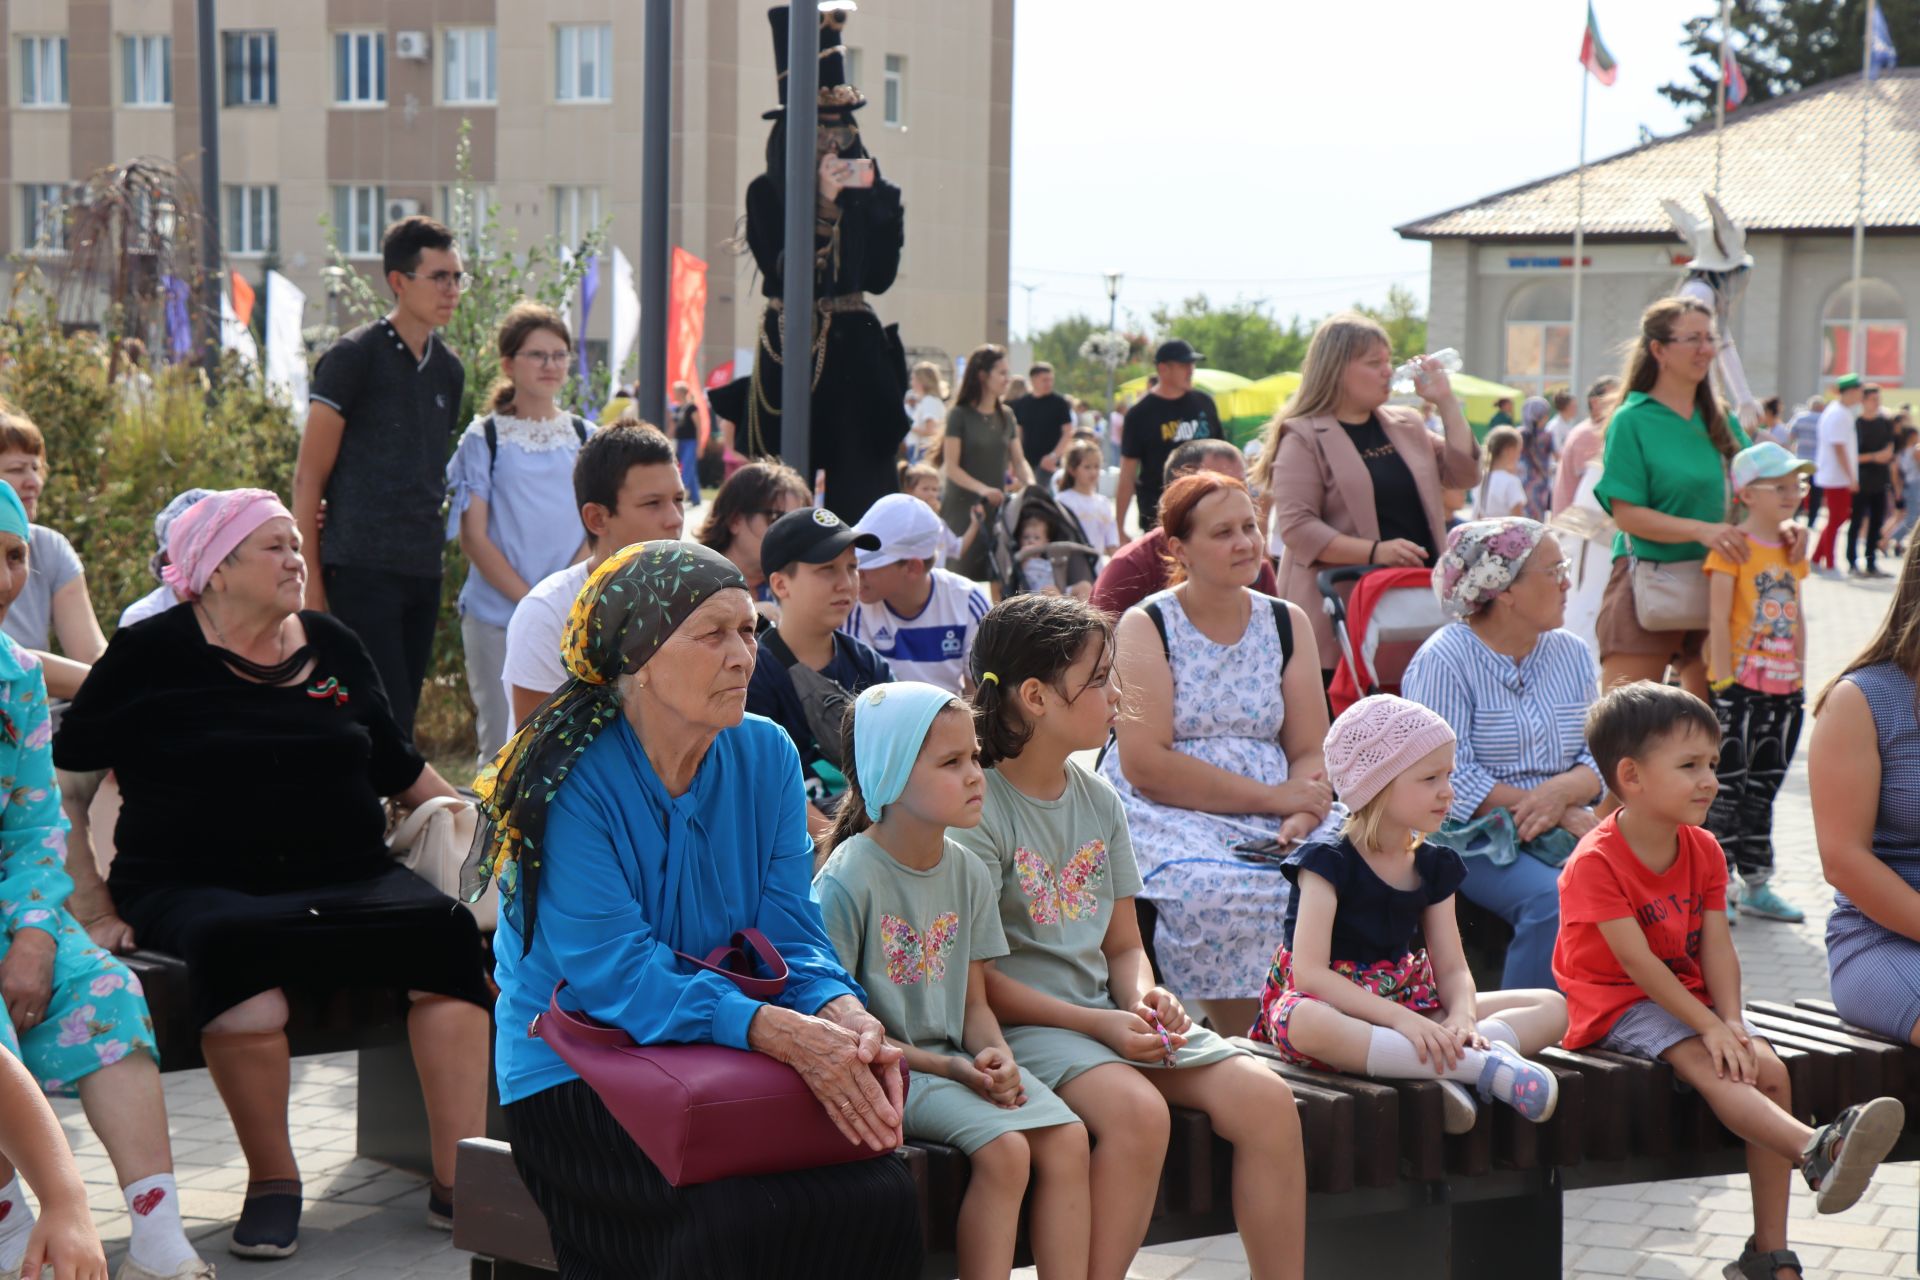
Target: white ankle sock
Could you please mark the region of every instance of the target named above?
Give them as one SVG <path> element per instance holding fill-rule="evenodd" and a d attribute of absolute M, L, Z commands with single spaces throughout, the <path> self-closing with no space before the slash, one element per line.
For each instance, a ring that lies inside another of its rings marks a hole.
<path fill-rule="evenodd" d="M 26 1200 L 20 1178 L 16 1175 L 0 1189 L 0 1271 L 17 1269 L 22 1262 L 35 1218 Z"/>
<path fill-rule="evenodd" d="M 165 1275 L 173 1273 L 198 1256 L 185 1234 L 180 1212 L 178 1191 L 172 1173 L 160 1173 L 138 1180 L 123 1188 L 128 1205 L 131 1231 L 127 1254 L 143 1268 Z"/>
<path fill-rule="evenodd" d="M 1494 1017 L 1480 1019 L 1477 1025 L 1477 1030 L 1486 1040 L 1501 1042 L 1518 1049 L 1519 1043 L 1516 1032 L 1507 1022 Z"/>

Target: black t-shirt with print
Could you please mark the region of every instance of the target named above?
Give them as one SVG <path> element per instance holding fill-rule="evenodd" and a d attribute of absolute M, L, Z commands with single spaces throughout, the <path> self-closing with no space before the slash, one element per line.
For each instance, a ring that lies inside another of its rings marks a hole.
<path fill-rule="evenodd" d="M 1437 554 L 1423 502 L 1411 471 L 1376 415 L 1371 414 L 1363 424 L 1341 424 L 1366 466 L 1374 489 L 1376 514 L 1381 542 L 1402 538 L 1426 549 L 1426 564 L 1432 564 Z"/>
<path fill-rule="evenodd" d="M 1143 532 L 1158 523 L 1158 507 L 1167 457 L 1180 443 L 1203 438 L 1225 438 L 1221 417 L 1210 395 L 1192 388 L 1179 398 L 1167 398 L 1150 392 L 1126 412 L 1122 431 L 1121 456 L 1139 461 L 1135 492 L 1139 509 L 1139 523 Z"/>
<path fill-rule="evenodd" d="M 430 335 L 422 358 L 416 359 L 387 318 L 344 333 L 318 361 L 309 396 L 333 408 L 345 419 L 338 455 L 325 490 L 327 509 L 321 549 L 322 565 L 384 570 L 412 577 L 439 578 L 446 533 L 442 511 L 446 498 L 446 465 L 458 427 L 465 377 L 463 364 L 436 335 Z"/>

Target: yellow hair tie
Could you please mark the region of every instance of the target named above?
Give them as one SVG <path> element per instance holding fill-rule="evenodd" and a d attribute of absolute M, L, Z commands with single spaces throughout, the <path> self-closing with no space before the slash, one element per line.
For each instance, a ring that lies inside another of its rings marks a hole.
<path fill-rule="evenodd" d="M 999 681 L 997 674 L 990 671 L 982 673 L 980 679 L 982 683 L 991 682 L 997 685 Z"/>

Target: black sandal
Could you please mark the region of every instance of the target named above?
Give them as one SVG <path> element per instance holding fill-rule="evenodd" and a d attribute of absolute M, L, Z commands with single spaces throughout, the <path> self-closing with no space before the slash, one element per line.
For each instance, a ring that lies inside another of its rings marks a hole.
<path fill-rule="evenodd" d="M 1788 1248 L 1761 1253 L 1755 1250 L 1755 1238 L 1749 1237 L 1738 1261 L 1726 1265 L 1721 1273 L 1726 1280 L 1774 1280 L 1778 1269 L 1790 1269 L 1804 1280 L 1804 1269 L 1796 1254 Z"/>

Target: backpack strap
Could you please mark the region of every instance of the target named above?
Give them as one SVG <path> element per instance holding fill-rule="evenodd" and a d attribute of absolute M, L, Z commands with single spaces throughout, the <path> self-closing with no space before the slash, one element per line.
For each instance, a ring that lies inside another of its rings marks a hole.
<path fill-rule="evenodd" d="M 489 481 L 491 481 L 497 461 L 498 447 L 498 433 L 494 414 L 488 414 L 483 421 L 483 434 L 488 453 L 489 462 L 488 469 Z"/>
<path fill-rule="evenodd" d="M 797 659 L 774 625 L 769 622 L 759 628 L 757 634 L 758 644 L 770 651 L 783 668 L 790 669 L 797 664 Z"/>
<path fill-rule="evenodd" d="M 1141 605 L 1143 611 L 1153 624 L 1161 642 L 1164 657 L 1171 663 L 1170 648 L 1166 618 L 1163 611 L 1157 602 Z"/>
<path fill-rule="evenodd" d="M 1283 675 L 1293 655 L 1294 645 L 1294 637 L 1290 611 L 1286 601 L 1276 597 L 1269 597 L 1282 654 L 1282 663 L 1281 670 Z"/>
<path fill-rule="evenodd" d="M 582 445 L 586 443 L 589 433 L 589 428 L 586 422 L 578 415 L 570 415 L 573 428 L 578 442 Z"/>

